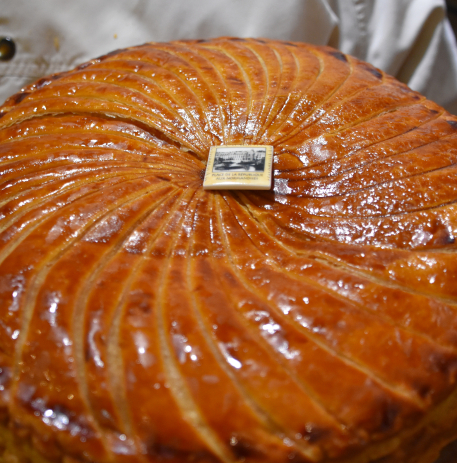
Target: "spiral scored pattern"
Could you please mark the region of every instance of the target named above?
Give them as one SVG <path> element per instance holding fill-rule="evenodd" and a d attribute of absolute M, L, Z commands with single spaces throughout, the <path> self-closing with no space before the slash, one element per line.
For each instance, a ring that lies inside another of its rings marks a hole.
<path fill-rule="evenodd" d="M 95 461 L 310 462 L 346 459 L 412 428 L 454 393 L 457 367 L 457 266 L 454 237 L 457 233 L 457 118 L 373 67 L 329 48 L 264 40 L 219 39 L 210 41 L 158 43 L 118 51 L 85 64 L 70 72 L 45 78 L 9 99 L 1 109 L 0 284 L 0 403 L 12 429 L 47 457 Z M 266 192 L 203 191 L 202 179 L 209 147 L 242 143 L 274 145 L 274 190 Z M 396 452 L 401 440 L 377 453 Z"/>

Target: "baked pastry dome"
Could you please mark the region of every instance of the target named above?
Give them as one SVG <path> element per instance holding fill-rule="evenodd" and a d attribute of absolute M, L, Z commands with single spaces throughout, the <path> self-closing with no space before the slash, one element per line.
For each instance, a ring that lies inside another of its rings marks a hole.
<path fill-rule="evenodd" d="M 443 445 L 457 435 L 457 266 L 455 238 L 457 231 L 457 118 L 381 71 L 330 48 L 279 41 L 223 38 L 213 40 L 147 44 L 113 52 L 70 71 L 42 79 L 9 99 L 1 108 L 0 279 L 0 397 L 5 453 L 38 461 L 151 462 L 393 462 L 432 462 Z M 270 191 L 203 191 L 202 180 L 210 145 L 265 144 L 274 146 L 274 188 Z"/>

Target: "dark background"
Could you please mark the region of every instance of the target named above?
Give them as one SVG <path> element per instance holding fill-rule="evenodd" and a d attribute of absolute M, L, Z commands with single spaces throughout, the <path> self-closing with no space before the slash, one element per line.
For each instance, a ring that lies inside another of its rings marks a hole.
<path fill-rule="evenodd" d="M 448 10 L 448 14 L 454 33 L 457 37 L 457 0 L 446 0 L 446 2 Z"/>
<path fill-rule="evenodd" d="M 452 463 L 457 462 L 457 440 L 442 451 L 441 458 L 435 463 Z M 447 7 L 448 11 L 448 16 L 455 35 L 457 36 L 457 0 L 446 0 Z"/>
<path fill-rule="evenodd" d="M 457 462 L 457 440 L 442 451 L 441 457 L 437 463 L 452 463 Z M 448 16 L 452 27 L 457 38 L 457 0 L 446 0 L 447 7 L 448 11 Z"/>

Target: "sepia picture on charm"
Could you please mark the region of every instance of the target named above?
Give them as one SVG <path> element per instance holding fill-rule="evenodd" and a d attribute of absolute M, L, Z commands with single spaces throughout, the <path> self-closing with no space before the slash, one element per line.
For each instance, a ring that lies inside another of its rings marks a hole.
<path fill-rule="evenodd" d="M 246 147 L 240 148 L 229 147 L 223 148 L 219 147 L 216 149 L 213 166 L 213 172 L 263 172 L 265 169 L 266 151 L 265 147 L 254 148 L 247 146 Z"/>

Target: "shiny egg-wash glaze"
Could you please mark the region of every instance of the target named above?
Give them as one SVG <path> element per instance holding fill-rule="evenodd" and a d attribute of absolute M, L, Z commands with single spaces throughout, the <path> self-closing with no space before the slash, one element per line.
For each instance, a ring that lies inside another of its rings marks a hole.
<path fill-rule="evenodd" d="M 75 70 L 40 80 L 8 100 L 0 110 L 0 400 L 5 454 L 52 461 L 135 462 L 298 462 L 430 462 L 457 432 L 456 391 L 457 351 L 457 263 L 454 237 L 457 232 L 457 118 L 373 67 L 329 48 L 264 40 L 217 39 L 209 41 L 158 43 L 118 51 L 85 64 Z M 273 144 L 274 148 L 274 190 L 267 192 L 204 191 L 201 184 L 207 156 L 212 144 Z"/>

